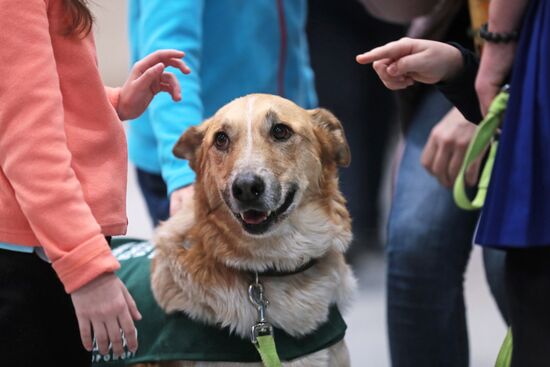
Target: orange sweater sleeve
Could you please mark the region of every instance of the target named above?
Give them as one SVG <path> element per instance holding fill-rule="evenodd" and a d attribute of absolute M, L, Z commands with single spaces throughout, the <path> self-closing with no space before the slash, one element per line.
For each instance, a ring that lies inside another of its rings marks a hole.
<path fill-rule="evenodd" d="M 0 0 L 0 23 L 2 27 L 0 40 L 0 166 L 13 189 L 17 200 L 35 235 L 43 246 L 67 292 L 71 293 L 103 273 L 116 270 L 119 266 L 101 232 L 100 228 L 84 198 L 80 183 L 71 166 L 71 154 L 68 148 L 65 134 L 63 105 L 56 65 L 49 32 L 48 3 L 43 0 Z"/>

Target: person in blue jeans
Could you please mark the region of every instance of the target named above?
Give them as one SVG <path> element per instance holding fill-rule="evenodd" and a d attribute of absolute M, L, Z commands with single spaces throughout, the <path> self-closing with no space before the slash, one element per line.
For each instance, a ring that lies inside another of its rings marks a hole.
<path fill-rule="evenodd" d="M 373 67 L 388 89 L 407 89 L 416 99 L 408 104 L 412 111 L 407 117 L 404 131 L 405 145 L 399 166 L 389 220 L 386 250 L 387 266 L 387 317 L 391 361 L 393 367 L 466 367 L 470 364 L 467 326 L 463 284 L 464 276 L 472 247 L 472 240 L 479 213 L 461 211 L 454 202 L 450 189 L 460 168 L 467 146 L 476 128 L 434 87 L 425 85 L 413 85 L 413 79 L 387 77 L 390 65 L 397 56 L 379 55 L 376 49 L 357 58 L 360 63 L 374 62 Z M 484 253 L 485 270 L 490 289 L 505 320 L 508 316 L 505 304 L 504 269 L 505 257 L 502 252 L 486 249 Z M 444 18 L 453 19 L 444 41 L 459 41 L 466 45 L 472 43 L 465 36 L 468 13 L 464 7 L 458 14 Z M 450 68 L 450 64 L 426 56 L 425 69 L 437 72 Z M 471 186 L 477 183 L 479 160 L 475 167 L 467 172 L 466 179 Z M 446 51 L 463 60 L 457 48 L 447 45 Z M 429 85 L 440 80 L 420 80 Z"/>
<path fill-rule="evenodd" d="M 233 99 L 251 93 L 267 93 L 280 95 L 293 101 L 304 108 L 317 108 L 317 98 L 314 86 L 314 79 L 310 64 L 305 30 L 307 7 L 307 0 L 243 0 L 229 1 L 195 0 L 129 0 L 129 33 L 132 63 L 154 50 L 169 47 L 183 50 L 192 74 L 186 76 L 176 73 L 183 90 L 183 103 L 175 104 L 163 96 L 154 100 L 146 112 L 130 124 L 128 129 L 129 157 L 136 167 L 139 185 L 145 198 L 150 215 L 155 225 L 177 211 L 183 201 L 192 198 L 192 187 L 195 177 L 187 162 L 176 158 L 171 152 L 177 140 L 188 127 L 195 125 L 214 114 L 216 110 Z"/>
<path fill-rule="evenodd" d="M 467 212 L 458 208 L 454 202 L 450 190 L 445 187 L 421 165 L 421 156 L 432 131 L 451 108 L 451 104 L 434 88 L 422 98 L 405 137 L 405 147 L 399 168 L 389 222 L 387 248 L 387 313 L 392 365 L 396 367 L 436 366 L 465 367 L 469 365 L 469 351 L 463 281 L 472 246 L 472 238 L 478 216 L 478 212 Z M 484 253 L 485 267 L 491 289 L 500 305 L 503 301 L 503 288 L 501 275 L 503 270 L 504 254 L 494 251 Z"/>

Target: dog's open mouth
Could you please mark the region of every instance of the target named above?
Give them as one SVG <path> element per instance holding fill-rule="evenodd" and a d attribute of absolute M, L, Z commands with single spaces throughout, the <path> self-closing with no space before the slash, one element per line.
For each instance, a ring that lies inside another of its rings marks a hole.
<path fill-rule="evenodd" d="M 293 187 L 287 194 L 283 203 L 279 208 L 274 211 L 268 212 L 253 210 L 249 210 L 236 214 L 237 217 L 241 222 L 246 231 L 252 234 L 260 234 L 265 232 L 269 227 L 283 216 L 292 204 L 294 200 L 297 189 Z"/>

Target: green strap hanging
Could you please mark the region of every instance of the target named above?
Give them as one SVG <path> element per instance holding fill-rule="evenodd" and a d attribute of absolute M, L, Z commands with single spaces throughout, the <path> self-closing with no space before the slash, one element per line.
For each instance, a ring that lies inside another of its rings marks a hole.
<path fill-rule="evenodd" d="M 500 124 L 508 102 L 509 94 L 506 88 L 493 100 L 486 116 L 477 128 L 474 136 L 468 147 L 465 157 L 458 175 L 455 181 L 453 191 L 454 200 L 459 207 L 465 210 L 474 210 L 481 209 L 484 203 L 486 196 L 495 159 L 498 143 L 494 138 L 497 130 Z M 473 201 L 469 198 L 466 192 L 465 181 L 465 174 L 470 166 L 484 151 L 490 144 L 490 149 L 489 154 L 481 175 L 478 185 L 478 189 Z M 496 360 L 495 367 L 509 367 L 511 363 L 512 347 L 512 333 L 509 328 Z"/>
<path fill-rule="evenodd" d="M 282 365 L 277 352 L 275 342 L 272 334 L 261 336 L 256 337 L 257 341 L 255 345 L 261 357 L 263 363 L 265 367 L 281 367 Z"/>
<path fill-rule="evenodd" d="M 495 367 L 509 367 L 511 363 L 512 349 L 512 333 L 509 327 L 507 334 L 499 352 L 496 363 L 495 362 Z"/>
<path fill-rule="evenodd" d="M 476 210 L 481 208 L 484 203 L 497 150 L 498 144 L 494 136 L 501 122 L 508 101 L 509 95 L 507 91 L 502 91 L 493 101 L 486 116 L 477 128 L 474 137 L 470 143 L 460 170 L 454 184 L 453 193 L 457 206 L 465 210 Z M 484 151 L 490 145 L 491 145 L 488 158 L 483 169 L 479 183 L 477 193 L 472 201 L 466 193 L 465 174 L 470 166 Z"/>

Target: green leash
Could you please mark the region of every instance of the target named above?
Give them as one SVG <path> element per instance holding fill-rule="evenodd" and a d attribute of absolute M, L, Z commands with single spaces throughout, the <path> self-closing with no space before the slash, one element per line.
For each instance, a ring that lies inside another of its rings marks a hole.
<path fill-rule="evenodd" d="M 509 95 L 507 89 L 504 89 L 493 101 L 486 116 L 477 128 L 474 136 L 468 147 L 465 157 L 458 175 L 455 181 L 453 190 L 454 200 L 459 207 L 465 210 L 476 210 L 481 208 L 485 200 L 498 145 L 494 137 L 502 119 L 508 101 Z M 490 144 L 490 149 L 488 158 L 483 169 L 479 183 L 477 192 L 473 200 L 470 200 L 466 192 L 465 177 L 466 172 L 471 165 L 484 151 Z"/>
<path fill-rule="evenodd" d="M 260 336 L 257 337 L 257 342 L 255 345 L 261 357 L 263 363 L 265 367 L 282 367 L 281 362 L 277 353 L 275 342 L 272 334 L 268 335 Z"/>
<path fill-rule="evenodd" d="M 496 96 L 492 103 L 486 116 L 477 128 L 474 136 L 468 147 L 466 154 L 457 178 L 454 183 L 453 194 L 457 206 L 465 210 L 474 210 L 481 209 L 485 200 L 488 188 L 498 146 L 495 135 L 504 115 L 509 97 L 508 88 L 506 85 L 501 92 Z M 470 166 L 485 150 L 490 144 L 490 149 L 489 154 L 481 175 L 478 185 L 477 192 L 473 200 L 469 198 L 466 192 L 465 179 L 465 174 Z M 509 328 L 496 360 L 495 367 L 509 367 L 511 362 L 512 348 L 512 332 Z"/>
<path fill-rule="evenodd" d="M 496 363 L 495 362 L 495 367 L 509 367 L 511 363 L 512 349 L 512 333 L 510 328 L 508 331 L 504 341 L 499 352 Z"/>
<path fill-rule="evenodd" d="M 268 300 L 264 295 L 263 285 L 259 281 L 258 273 L 255 273 L 255 281 L 249 285 L 248 293 L 250 302 L 256 307 L 258 314 L 258 322 L 252 326 L 251 339 L 259 354 L 265 367 L 283 367 L 277 352 L 274 337 L 274 333 L 272 325 L 266 321 L 265 314 L 266 309 L 269 304 Z"/>

